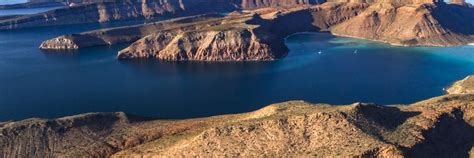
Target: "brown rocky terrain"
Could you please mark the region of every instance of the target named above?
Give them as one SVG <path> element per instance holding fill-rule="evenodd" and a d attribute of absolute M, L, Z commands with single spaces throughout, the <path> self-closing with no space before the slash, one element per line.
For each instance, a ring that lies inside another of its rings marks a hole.
<path fill-rule="evenodd" d="M 412 46 L 444 46 L 463 45 L 473 41 L 472 35 L 474 34 L 474 29 L 468 29 L 474 27 L 474 9 L 457 5 L 439 4 L 433 4 L 425 3 L 417 5 L 401 5 L 394 3 L 375 3 L 359 15 L 331 28 L 332 33 L 337 35 L 381 41 L 395 45 Z"/>
<path fill-rule="evenodd" d="M 468 76 L 468 77 L 455 83 L 449 88 L 447 90 L 448 93 L 451 94 L 465 94 L 474 93 L 474 76 Z"/>
<path fill-rule="evenodd" d="M 91 113 L 55 119 L 30 119 L 0 123 L 0 154 L 4 157 L 135 157 L 143 156 L 178 157 L 262 157 L 374 157 L 474 157 L 474 94 L 451 94 L 430 99 L 409 105 L 381 106 L 373 104 L 358 103 L 338 106 L 323 104 L 314 104 L 301 101 L 296 101 L 274 104 L 253 112 L 183 120 L 165 120 L 145 118 L 118 113 Z"/>
<path fill-rule="evenodd" d="M 474 9 L 463 5 L 453 4 L 427 0 L 423 1 L 375 1 L 339 2 L 335 0 L 318 5 L 300 5 L 289 7 L 268 8 L 242 12 L 235 12 L 225 17 L 213 17 L 200 21 L 196 20 L 182 21 L 178 24 L 168 21 L 142 25 L 101 30 L 71 35 L 67 35 L 46 41 L 39 47 L 43 49 L 77 49 L 90 46 L 116 44 L 114 43 L 135 42 L 127 48 L 119 52 L 118 57 L 122 59 L 137 58 L 155 58 L 165 60 L 192 60 L 215 61 L 270 60 L 286 56 L 288 50 L 284 44 L 284 38 L 294 33 L 312 31 L 328 31 L 335 35 L 367 39 L 396 45 L 409 46 L 455 46 L 468 44 L 474 42 Z"/>

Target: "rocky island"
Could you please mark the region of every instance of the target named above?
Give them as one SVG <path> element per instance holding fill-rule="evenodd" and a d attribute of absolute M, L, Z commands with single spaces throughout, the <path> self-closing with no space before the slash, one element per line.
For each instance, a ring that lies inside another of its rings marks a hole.
<path fill-rule="evenodd" d="M 0 123 L 0 154 L 6 157 L 124 157 L 158 156 L 172 157 L 176 156 L 223 157 L 245 156 L 243 157 L 264 156 L 272 157 L 277 156 L 287 157 L 297 156 L 338 157 L 343 156 L 360 157 L 474 157 L 474 94 L 464 91 L 460 94 L 454 93 L 407 105 L 398 105 L 382 106 L 374 104 L 360 103 L 338 106 L 323 104 L 314 104 L 301 101 L 296 101 L 274 104 L 253 112 L 182 120 L 167 120 L 146 118 L 119 113 L 91 113 L 55 119 L 38 119 L 38 118 Z M 472 84 L 455 84 L 455 88 L 473 89 Z"/>
<path fill-rule="evenodd" d="M 448 3 L 427 0 L 423 1 L 350 1 L 330 0 L 319 5 L 289 5 L 285 7 L 275 7 L 240 11 L 235 8 L 224 7 L 212 10 L 237 10 L 226 16 L 222 17 L 214 16 L 199 20 L 177 20 L 179 25 L 174 20 L 133 26 L 99 30 L 63 36 L 45 41 L 40 47 L 41 49 L 54 50 L 78 49 L 91 46 L 133 42 L 130 46 L 118 53 L 118 58 L 122 59 L 139 58 L 154 58 L 165 60 L 233 61 L 252 60 L 271 60 L 284 57 L 288 50 L 284 44 L 284 37 L 299 32 L 329 32 L 335 35 L 373 40 L 401 46 L 455 46 L 464 45 L 474 42 L 474 9 L 461 2 Z M 239 8 L 254 8 L 241 3 Z"/>

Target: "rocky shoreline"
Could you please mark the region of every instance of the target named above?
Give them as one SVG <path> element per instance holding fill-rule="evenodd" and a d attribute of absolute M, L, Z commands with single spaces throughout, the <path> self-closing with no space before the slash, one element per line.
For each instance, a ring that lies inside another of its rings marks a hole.
<path fill-rule="evenodd" d="M 189 20 L 182 20 L 159 22 L 134 26 L 92 31 L 78 34 L 67 35 L 45 41 L 39 48 L 47 50 L 59 50 L 78 49 L 93 46 L 132 42 L 130 46 L 118 53 L 118 59 L 153 58 L 164 60 L 234 61 L 257 60 L 274 60 L 285 56 L 289 52 L 282 40 L 287 36 L 299 32 L 310 32 L 327 31 L 335 35 L 372 40 L 400 46 L 455 46 L 466 45 L 474 41 L 474 15 L 474 9 L 463 5 L 428 2 L 409 2 L 401 3 L 367 2 L 350 3 L 329 1 L 319 5 L 300 5 L 289 7 L 278 7 L 250 10 L 244 12 L 236 11 L 225 17 L 209 17 L 191 21 L 194 17 L 183 18 Z"/>
<path fill-rule="evenodd" d="M 469 76 L 464 79 L 456 82 L 449 88 L 447 89 L 447 93 L 452 94 L 467 94 L 474 93 L 474 76 Z"/>
<path fill-rule="evenodd" d="M 246 157 L 265 156 L 291 157 L 295 156 L 340 157 L 470 157 L 474 156 L 474 94 L 466 91 L 450 91 L 450 94 L 407 105 L 383 106 L 373 104 L 359 103 L 337 106 L 296 101 L 274 104 L 253 112 L 182 120 L 165 120 L 146 118 L 120 113 L 91 113 L 54 119 L 40 119 L 36 118 L 19 121 L 13 121 L 0 123 L 0 154 L 6 157 L 138 157 L 146 156 L 171 157 L 179 156 L 186 157 L 194 156 L 203 157 L 227 157 L 242 156 Z M 456 84 L 452 88 L 460 86 L 465 89 L 474 89 L 473 84 Z"/>

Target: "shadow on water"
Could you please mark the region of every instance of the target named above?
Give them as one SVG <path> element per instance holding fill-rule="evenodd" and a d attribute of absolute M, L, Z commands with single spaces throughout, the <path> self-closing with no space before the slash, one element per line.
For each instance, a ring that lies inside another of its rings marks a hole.
<path fill-rule="evenodd" d="M 271 69 L 273 65 L 277 64 L 277 61 L 255 62 L 211 62 L 189 61 L 162 61 L 154 59 L 141 59 L 137 60 L 120 60 L 119 62 L 123 65 L 127 66 L 136 70 L 143 73 L 151 75 L 173 75 L 182 74 L 198 76 L 209 75 L 215 75 L 232 76 L 250 74 L 255 74 L 264 73 Z"/>

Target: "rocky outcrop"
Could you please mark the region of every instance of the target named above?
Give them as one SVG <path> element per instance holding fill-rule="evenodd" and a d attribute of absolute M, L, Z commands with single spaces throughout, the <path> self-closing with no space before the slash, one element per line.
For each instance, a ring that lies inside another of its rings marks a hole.
<path fill-rule="evenodd" d="M 118 58 L 122 59 L 137 58 L 155 58 L 163 60 L 170 60 L 174 61 L 179 60 L 219 61 L 231 61 L 274 60 L 285 56 L 288 50 L 284 45 L 283 37 L 275 35 L 267 26 L 266 21 L 262 19 L 257 15 L 245 15 L 243 16 L 232 16 L 214 21 L 202 22 L 191 24 L 194 28 L 189 31 L 182 31 L 188 28 L 187 26 L 164 30 L 154 34 L 149 35 L 139 40 L 131 45 L 127 48 L 119 52 Z M 259 23 L 254 26 L 253 23 Z"/>
<path fill-rule="evenodd" d="M 474 94 L 442 96 L 410 105 L 390 106 L 380 106 L 372 104 L 357 103 L 344 106 L 334 106 L 323 104 L 313 104 L 297 101 L 275 104 L 250 113 L 217 116 L 205 118 L 182 120 L 155 120 L 129 116 L 122 113 L 93 113 L 56 119 L 30 119 L 21 121 L 0 123 L 0 154 L 6 157 L 120 157 L 177 157 L 233 157 L 237 156 L 244 157 L 296 157 L 422 157 L 468 157 L 473 148 L 474 138 Z"/>
<path fill-rule="evenodd" d="M 469 76 L 464 79 L 456 82 L 449 88 L 447 89 L 447 93 L 450 94 L 470 94 L 474 93 L 474 76 Z"/>
<path fill-rule="evenodd" d="M 146 37 L 136 42 L 129 47 L 119 52 L 118 58 L 122 59 L 133 58 L 155 58 L 163 60 L 169 60 L 173 61 L 186 60 L 211 61 L 247 61 L 254 60 L 258 61 L 278 59 L 286 55 L 287 51 L 285 48 L 272 48 L 271 45 L 272 39 L 265 39 L 258 34 L 255 29 L 249 28 L 232 28 L 224 30 L 202 31 L 178 33 L 174 33 L 170 32 L 154 34 Z"/>

